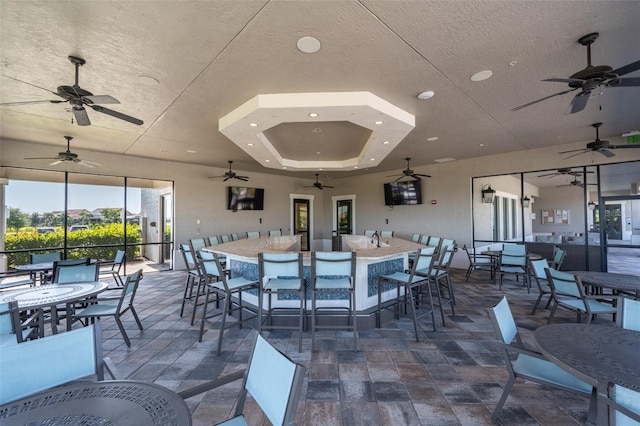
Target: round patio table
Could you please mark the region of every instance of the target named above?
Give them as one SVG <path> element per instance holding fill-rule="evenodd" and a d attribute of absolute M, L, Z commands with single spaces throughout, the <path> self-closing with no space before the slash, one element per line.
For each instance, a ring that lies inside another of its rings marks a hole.
<path fill-rule="evenodd" d="M 154 425 L 171 425 L 180 426 L 192 424 L 191 413 L 185 401 L 171 390 L 155 384 L 128 380 L 115 380 L 98 382 L 77 382 L 38 393 L 4 405 L 0 407 L 0 423 L 15 424 L 60 425 L 133 425 L 137 426 Z"/>
<path fill-rule="evenodd" d="M 17 302 L 19 310 L 28 310 L 43 309 L 48 307 L 52 307 L 52 319 L 51 324 L 53 333 L 57 333 L 55 306 L 57 305 L 92 297 L 104 291 L 108 288 L 108 283 L 96 281 L 94 282 L 87 282 L 43 285 L 24 289 L 19 289 L 0 293 L 0 303 Z"/>

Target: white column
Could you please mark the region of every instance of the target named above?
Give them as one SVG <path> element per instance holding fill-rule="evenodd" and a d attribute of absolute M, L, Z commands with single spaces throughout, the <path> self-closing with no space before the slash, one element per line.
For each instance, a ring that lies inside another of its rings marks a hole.
<path fill-rule="evenodd" d="M 7 218 L 7 207 L 5 204 L 5 188 L 8 183 L 8 178 L 0 178 L 0 251 L 4 251 L 5 249 L 6 222 Z M 2 254 L 0 257 L 0 272 L 7 272 L 7 260 L 6 255 Z"/>

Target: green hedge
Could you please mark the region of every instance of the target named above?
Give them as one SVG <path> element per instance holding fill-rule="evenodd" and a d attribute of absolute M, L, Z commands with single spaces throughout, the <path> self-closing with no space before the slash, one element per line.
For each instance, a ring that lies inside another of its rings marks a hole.
<path fill-rule="evenodd" d="M 71 232 L 67 233 L 68 259 L 88 257 L 100 260 L 112 260 L 115 256 L 117 250 L 122 248 L 124 236 L 124 224 L 105 224 L 93 226 L 90 230 Z M 31 233 L 5 234 L 5 251 L 9 252 L 17 250 L 24 250 L 62 247 L 64 242 L 64 233 L 60 230 L 54 233 L 39 234 Z M 11 269 L 17 265 L 29 263 L 29 252 L 7 253 L 8 265 Z M 128 224 L 127 229 L 127 244 L 135 245 L 141 242 L 137 224 Z M 129 261 L 139 256 L 139 247 L 135 246 L 127 248 L 126 256 Z M 100 245 L 117 245 L 120 247 L 94 247 Z M 49 251 L 60 251 L 58 249 Z M 48 251 L 37 251 L 43 253 Z"/>

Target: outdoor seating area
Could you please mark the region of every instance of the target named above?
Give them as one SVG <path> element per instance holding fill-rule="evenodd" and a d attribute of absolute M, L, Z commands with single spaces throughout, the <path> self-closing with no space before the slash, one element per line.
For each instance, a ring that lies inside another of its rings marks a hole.
<path fill-rule="evenodd" d="M 376 328 L 357 331 L 357 348 L 354 352 L 354 330 L 346 331 L 335 328 L 299 332 L 298 328 L 262 330 L 263 342 L 281 352 L 295 364 L 298 377 L 288 393 L 295 397 L 286 404 L 293 404 L 295 424 L 479 424 L 586 424 L 591 402 L 588 389 L 575 394 L 530 382 L 525 384 L 518 377 L 531 378 L 534 373 L 505 364 L 504 349 L 493 329 L 490 308 L 509 304 L 494 315 L 494 324 L 518 328 L 518 337 L 526 347 L 536 348 L 532 332 L 548 322 L 551 313 L 542 306 L 532 315 L 531 308 L 538 296 L 536 290 L 529 293 L 509 275 L 502 290 L 487 275 L 475 274 L 467 279 L 466 270 L 452 269 L 449 275 L 456 290 L 455 315 L 447 311 L 443 316 L 444 325 L 434 330 L 434 316 L 399 316 L 383 322 Z M 271 415 L 260 400 L 259 390 L 233 385 L 256 360 L 252 354 L 258 333 L 255 326 L 237 327 L 238 316 L 226 316 L 231 328 L 220 329 L 221 319 L 215 320 L 204 330 L 198 330 L 200 324 L 191 324 L 189 315 L 180 316 L 187 271 L 148 272 L 138 283 L 135 312 L 145 327 L 141 329 L 135 316 L 125 316 L 119 321 L 125 331 L 121 331 L 117 317 L 103 317 L 99 322 L 103 355 L 120 379 L 134 382 L 134 386 L 154 385 L 162 388 L 146 392 L 175 392 L 176 401 L 184 399 L 194 425 L 208 425 L 241 415 L 251 424 L 260 423 Z M 593 326 L 634 329 L 638 301 L 625 302 L 617 323 L 608 315 L 599 315 L 592 320 Z M 576 324 L 575 314 L 558 310 L 553 324 Z M 611 385 L 598 393 L 612 408 L 617 403 Z M 52 331 L 45 326 L 44 337 L 16 345 L 46 342 Z M 54 336 L 63 336 L 88 328 L 74 321 L 71 332 L 61 332 Z M 416 285 L 410 293 L 415 297 L 428 297 L 428 293 Z M 235 404 L 240 392 L 246 392 L 251 403 Z M 419 273 L 424 265 L 419 256 L 412 273 Z M 505 308 L 510 312 L 504 324 Z M 544 361 L 560 372 L 560 367 Z M 130 344 L 122 339 L 126 332 Z M 426 247 L 427 254 L 435 249 Z"/>

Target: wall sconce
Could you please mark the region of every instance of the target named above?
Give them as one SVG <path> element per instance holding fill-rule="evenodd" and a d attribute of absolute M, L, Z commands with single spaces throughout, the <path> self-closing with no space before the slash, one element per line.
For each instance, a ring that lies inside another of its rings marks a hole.
<path fill-rule="evenodd" d="M 592 201 L 589 201 L 588 204 L 588 209 L 591 210 L 595 210 L 596 206 L 596 203 Z"/>
<path fill-rule="evenodd" d="M 493 201 L 496 191 L 491 188 L 490 184 L 486 184 L 485 186 L 484 184 L 482 191 L 481 190 L 482 196 L 482 202 L 491 204 Z"/>
<path fill-rule="evenodd" d="M 525 196 L 522 201 L 523 207 L 524 208 L 529 208 L 530 206 L 530 198 L 525 195 Z"/>

